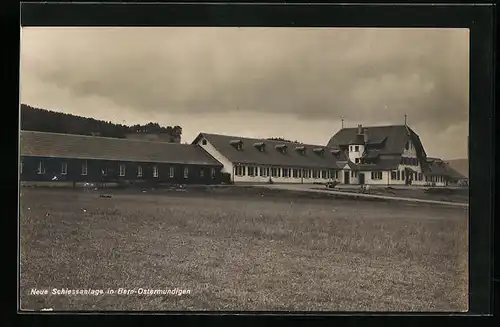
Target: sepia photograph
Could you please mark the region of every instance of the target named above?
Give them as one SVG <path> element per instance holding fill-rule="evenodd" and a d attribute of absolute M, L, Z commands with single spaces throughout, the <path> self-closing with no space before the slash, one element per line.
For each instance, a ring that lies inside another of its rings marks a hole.
<path fill-rule="evenodd" d="M 469 302 L 469 29 L 460 28 L 148 27 L 22 27 L 20 40 L 19 183 L 20 310 L 36 311 L 137 311 L 468 312 Z"/>

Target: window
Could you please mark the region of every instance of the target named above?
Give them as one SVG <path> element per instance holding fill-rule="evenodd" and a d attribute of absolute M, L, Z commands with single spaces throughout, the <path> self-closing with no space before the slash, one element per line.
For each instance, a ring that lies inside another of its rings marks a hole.
<path fill-rule="evenodd" d="M 360 159 L 359 158 L 355 158 L 355 163 L 359 163 Z"/>
<path fill-rule="evenodd" d="M 292 169 L 292 176 L 293 178 L 297 178 L 298 176 L 298 170 L 296 169 Z"/>
<path fill-rule="evenodd" d="M 318 178 L 319 176 L 318 175 L 318 171 L 316 170 L 312 170 L 312 178 Z"/>
<path fill-rule="evenodd" d="M 326 179 L 327 177 L 327 171 L 323 170 L 322 172 L 321 170 L 321 177 L 322 179 Z"/>
<path fill-rule="evenodd" d="M 175 174 L 175 168 L 173 167 L 169 167 L 169 178 L 174 178 Z"/>
<path fill-rule="evenodd" d="M 235 166 L 235 174 L 238 176 L 243 176 L 244 174 L 244 168 L 246 167 L 242 166 Z"/>
<path fill-rule="evenodd" d="M 423 173 L 419 172 L 417 177 L 419 178 L 416 180 L 421 181 L 422 181 L 422 174 Z"/>
<path fill-rule="evenodd" d="M 158 170 L 158 166 L 154 165 L 153 168 L 153 177 L 158 177 L 159 174 Z"/>
<path fill-rule="evenodd" d="M 395 179 L 400 180 L 401 180 L 400 172 L 398 169 L 397 174 L 397 178 Z"/>
<path fill-rule="evenodd" d="M 277 168 L 277 177 L 282 177 L 282 172 L 281 168 Z"/>
<path fill-rule="evenodd" d="M 190 168 L 186 167 L 184 169 L 184 178 L 187 179 L 189 175 L 189 169 Z"/>
<path fill-rule="evenodd" d="M 215 168 L 211 168 L 211 175 L 212 179 L 215 179 L 216 177 L 216 172 Z"/>
<path fill-rule="evenodd" d="M 303 170 L 302 169 L 298 169 L 298 178 L 302 178 L 303 174 Z"/>
<path fill-rule="evenodd" d="M 45 174 L 46 170 L 45 169 L 44 162 L 41 160 L 40 159 L 37 171 L 37 174 Z"/>
<path fill-rule="evenodd" d="M 339 178 L 338 177 L 338 171 L 332 170 L 330 172 L 330 178 L 335 179 Z"/>
<path fill-rule="evenodd" d="M 350 173 L 351 177 L 354 177 L 354 171 L 350 171 L 352 172 Z"/>
<path fill-rule="evenodd" d="M 382 172 L 373 172 L 372 170 L 371 175 L 371 179 L 374 180 L 381 180 L 382 178 Z"/>
<path fill-rule="evenodd" d="M 310 169 L 306 170 L 307 176 L 307 178 L 311 178 L 312 176 L 312 170 L 308 170 Z"/>
<path fill-rule="evenodd" d="M 255 176 L 255 167 L 250 167 L 249 165 L 248 170 L 248 176 Z"/>
<path fill-rule="evenodd" d="M 395 171 L 391 171 L 391 180 L 396 180 L 397 179 L 397 175 Z"/>
<path fill-rule="evenodd" d="M 66 164 L 65 162 L 61 164 L 61 175 L 67 175 L 67 162 Z"/>
<path fill-rule="evenodd" d="M 277 177 L 278 173 L 277 175 L 277 168 L 271 168 L 271 176 L 273 177 Z"/>
<path fill-rule="evenodd" d="M 405 145 L 405 149 L 408 150 L 410 146 L 410 142 L 408 140 Z"/>
<path fill-rule="evenodd" d="M 81 170 L 81 175 L 87 175 L 88 171 L 87 161 L 85 161 L 82 163 Z"/>
<path fill-rule="evenodd" d="M 137 173 L 137 177 L 142 177 L 143 175 L 143 171 L 142 166 L 138 166 L 137 169 L 138 169 Z"/>
<path fill-rule="evenodd" d="M 124 164 L 120 164 L 119 169 L 119 176 L 123 176 L 121 177 L 125 176 L 126 171 L 125 166 Z"/>
<path fill-rule="evenodd" d="M 269 174 L 269 168 L 264 167 L 260 167 L 260 176 L 265 177 L 267 177 Z"/>
<path fill-rule="evenodd" d="M 405 170 L 401 171 L 402 180 L 405 180 L 405 171 L 403 171 Z"/>
<path fill-rule="evenodd" d="M 202 140 L 202 145 L 206 145 L 207 144 L 207 140 L 205 139 Z"/>
<path fill-rule="evenodd" d="M 200 168 L 200 178 L 204 178 L 204 168 Z"/>
<path fill-rule="evenodd" d="M 282 177 L 290 177 L 290 169 L 288 168 L 284 168 L 282 169 L 283 175 Z"/>

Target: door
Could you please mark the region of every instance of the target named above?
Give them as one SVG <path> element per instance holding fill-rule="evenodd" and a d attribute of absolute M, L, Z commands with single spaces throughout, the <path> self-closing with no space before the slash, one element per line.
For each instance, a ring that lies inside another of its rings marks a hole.
<path fill-rule="evenodd" d="M 359 183 L 360 185 L 364 185 L 365 183 L 365 177 L 364 173 L 359 173 Z"/>
<path fill-rule="evenodd" d="M 344 174 L 344 184 L 350 184 L 350 171 L 345 171 Z"/>

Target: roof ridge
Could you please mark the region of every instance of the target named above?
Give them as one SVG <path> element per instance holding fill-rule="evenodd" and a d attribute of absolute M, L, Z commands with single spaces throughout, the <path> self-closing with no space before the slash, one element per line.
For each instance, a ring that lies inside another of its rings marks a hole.
<path fill-rule="evenodd" d="M 149 140 L 145 140 L 126 138 L 119 138 L 99 136 L 87 135 L 78 134 L 64 133 L 47 132 L 37 131 L 24 130 L 20 130 L 20 135 L 25 133 L 42 134 L 57 135 L 67 137 L 85 138 L 102 139 L 107 139 L 125 141 L 132 142 L 153 143 L 164 144 L 189 146 L 193 146 L 194 145 L 189 143 L 187 144 L 177 143 L 161 141 Z"/>
<path fill-rule="evenodd" d="M 229 138 L 240 139 L 246 139 L 254 141 L 267 142 L 281 144 L 289 144 L 301 146 L 318 147 L 327 148 L 331 148 L 327 146 L 319 144 L 310 144 L 297 142 L 289 141 L 274 140 L 270 140 L 266 138 L 261 138 L 242 136 L 231 135 L 212 133 L 203 133 L 203 132 L 199 134 L 210 136 L 210 135 L 215 136 L 220 136 Z"/>

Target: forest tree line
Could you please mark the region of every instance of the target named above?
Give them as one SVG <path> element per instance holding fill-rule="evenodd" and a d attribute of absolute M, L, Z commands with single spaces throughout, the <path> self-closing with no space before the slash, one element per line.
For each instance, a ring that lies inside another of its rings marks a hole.
<path fill-rule="evenodd" d="M 302 142 L 296 141 L 298 140 L 292 141 L 284 138 L 278 137 L 273 137 L 271 138 L 267 138 L 267 140 L 280 141 L 284 142 L 295 143 L 302 144 Z"/>
<path fill-rule="evenodd" d="M 25 104 L 21 104 L 21 129 L 24 130 L 45 132 L 75 134 L 82 135 L 96 135 L 106 137 L 121 138 L 125 138 L 127 134 L 162 134 L 171 135 L 170 142 L 179 143 L 182 133 L 182 128 L 179 126 L 171 126 L 163 127 L 156 123 L 151 122 L 142 126 L 138 124 L 130 126 L 95 119 L 38 108 L 33 107 Z"/>

